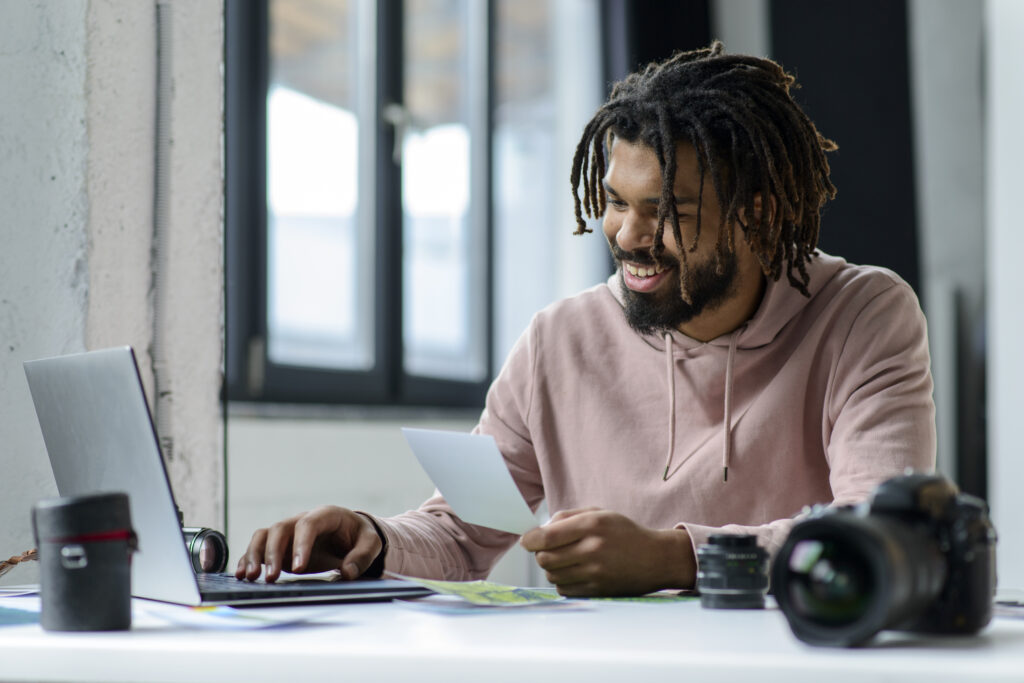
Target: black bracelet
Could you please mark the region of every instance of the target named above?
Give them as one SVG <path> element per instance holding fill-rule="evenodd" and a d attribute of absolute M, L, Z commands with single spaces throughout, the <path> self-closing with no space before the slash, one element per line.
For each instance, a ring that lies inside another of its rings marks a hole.
<path fill-rule="evenodd" d="M 374 517 L 366 513 L 356 512 L 370 521 L 382 544 L 381 549 L 371 564 L 361 576 L 361 578 L 380 578 L 383 574 L 385 562 L 385 558 L 388 548 L 388 543 L 387 538 L 378 524 Z"/>

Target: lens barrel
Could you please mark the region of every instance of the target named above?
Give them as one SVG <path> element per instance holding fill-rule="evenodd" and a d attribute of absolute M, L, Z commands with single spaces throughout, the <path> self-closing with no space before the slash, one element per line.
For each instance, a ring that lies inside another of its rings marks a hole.
<path fill-rule="evenodd" d="M 220 573 L 225 571 L 229 554 L 226 538 L 221 532 L 208 528 L 186 528 L 182 529 L 185 542 L 195 573 Z"/>
<path fill-rule="evenodd" d="M 714 534 L 709 539 L 709 543 L 700 545 L 697 552 L 698 562 L 697 587 L 703 607 L 717 609 L 756 609 L 765 607 L 765 597 L 768 587 L 768 553 L 758 545 L 756 536 L 744 534 Z"/>
<path fill-rule="evenodd" d="M 775 560 L 772 570 L 773 593 L 794 634 L 808 644 L 842 647 L 862 645 L 882 629 L 900 627 L 927 606 L 941 591 L 946 578 L 946 562 L 931 532 L 914 524 L 883 516 L 864 516 L 849 512 L 832 512 L 801 522 L 794 526 Z"/>

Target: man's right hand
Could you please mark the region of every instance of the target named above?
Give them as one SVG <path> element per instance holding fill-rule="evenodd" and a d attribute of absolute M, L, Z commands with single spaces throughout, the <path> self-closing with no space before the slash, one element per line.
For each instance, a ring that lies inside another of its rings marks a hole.
<path fill-rule="evenodd" d="M 277 523 L 269 528 L 258 529 L 253 535 L 246 552 L 240 559 L 235 572 L 236 578 L 254 580 L 260 576 L 262 565 L 266 565 L 265 581 L 276 582 L 282 571 L 309 573 L 338 569 L 346 580 L 356 579 L 368 569 L 381 550 L 382 542 L 369 518 L 344 508 L 333 506 L 324 506 Z"/>

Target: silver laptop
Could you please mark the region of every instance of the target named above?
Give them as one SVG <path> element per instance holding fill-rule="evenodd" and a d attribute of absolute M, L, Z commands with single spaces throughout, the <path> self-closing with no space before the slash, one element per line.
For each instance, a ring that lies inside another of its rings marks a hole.
<path fill-rule="evenodd" d="M 124 347 L 25 362 L 24 368 L 60 496 L 74 496 L 121 490 L 129 495 L 132 522 L 140 543 L 132 562 L 132 594 L 138 597 L 189 605 L 224 604 L 241 605 L 383 600 L 421 596 L 431 592 L 411 582 L 388 579 L 356 581 L 245 582 L 226 574 L 194 573 L 179 522 L 176 507 L 132 348 Z"/>

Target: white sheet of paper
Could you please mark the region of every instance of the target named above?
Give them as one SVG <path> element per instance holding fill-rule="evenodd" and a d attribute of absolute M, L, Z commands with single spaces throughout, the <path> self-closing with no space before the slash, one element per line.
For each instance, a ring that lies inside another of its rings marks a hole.
<path fill-rule="evenodd" d="M 479 435 L 455 432 L 407 428 L 402 428 L 403 434 L 423 468 L 454 511 L 464 522 L 519 534 L 541 525 L 522 497 L 493 438 L 489 435 Z"/>

